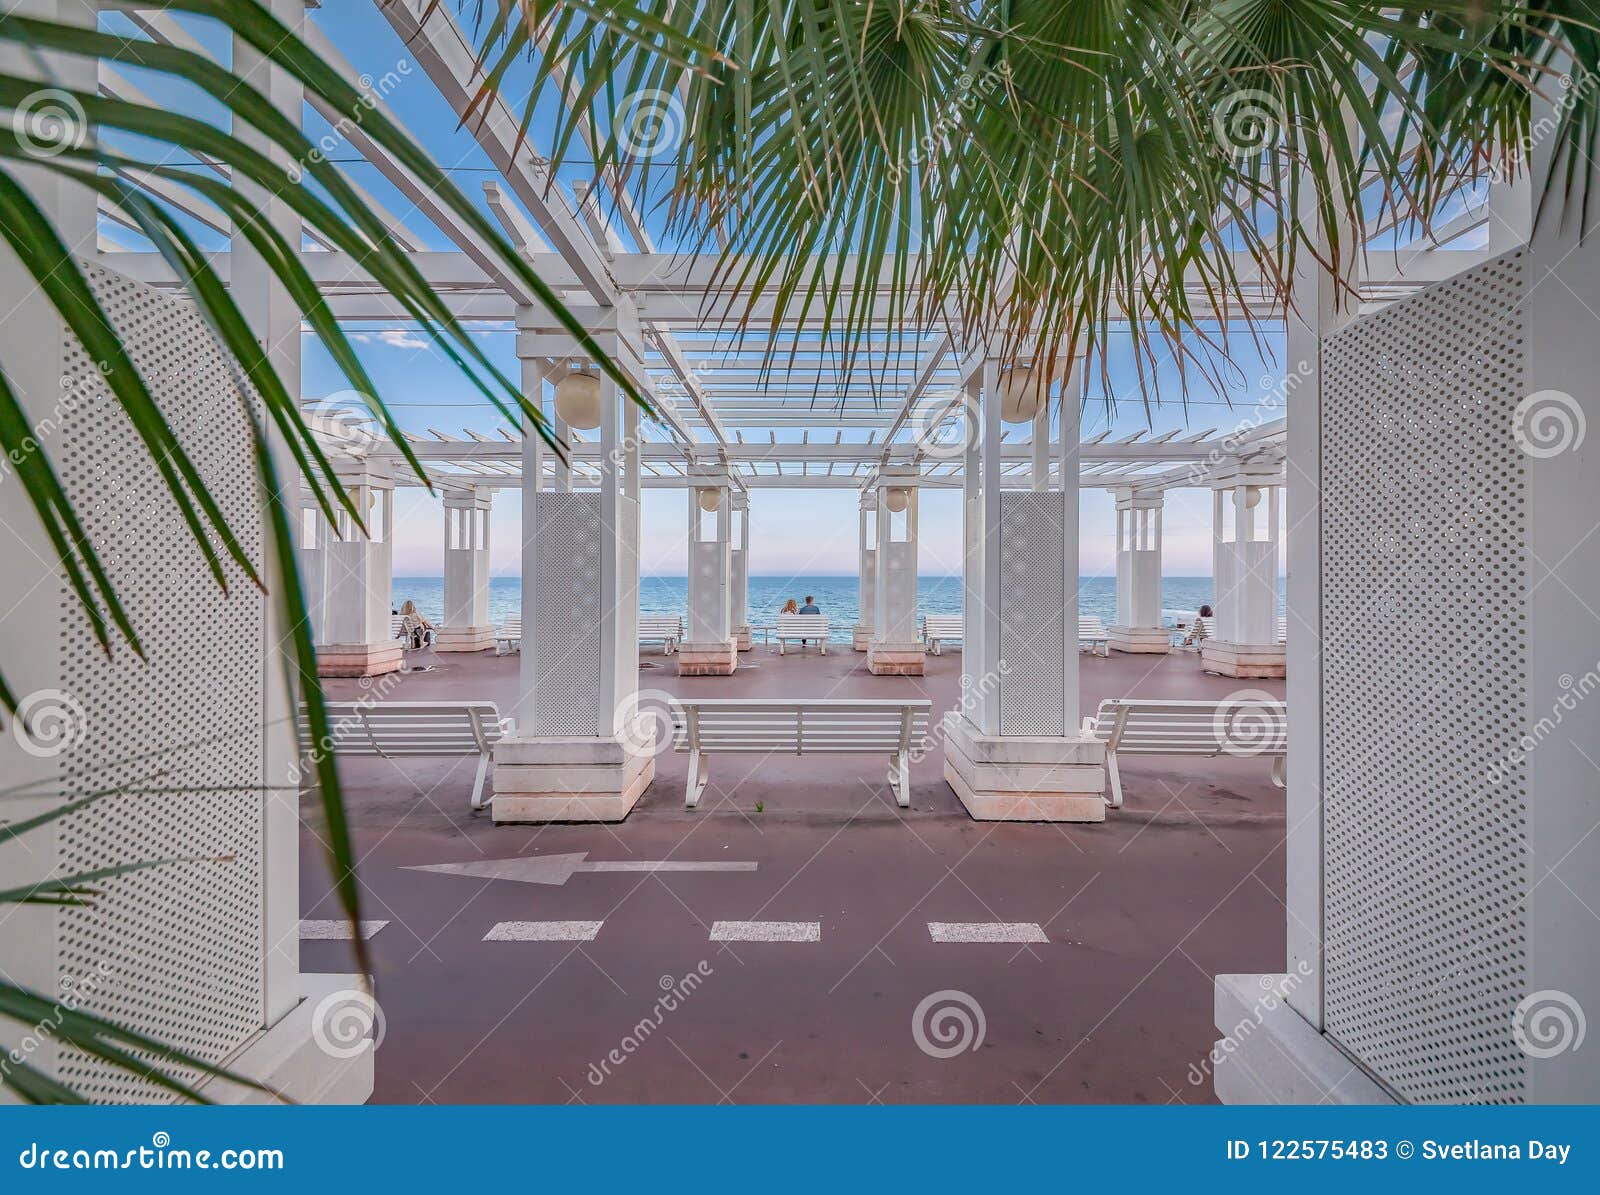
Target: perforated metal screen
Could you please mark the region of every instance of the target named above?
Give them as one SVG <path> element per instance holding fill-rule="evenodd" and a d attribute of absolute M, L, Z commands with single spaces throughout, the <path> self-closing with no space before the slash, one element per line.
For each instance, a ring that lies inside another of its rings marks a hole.
<path fill-rule="evenodd" d="M 1513 410 L 1523 396 L 1522 255 L 1513 252 L 1366 318 L 1324 341 L 1322 355 L 1322 596 L 1326 1028 L 1328 1033 L 1403 1098 L 1417 1102 L 1520 1102 L 1524 1097 L 1524 1059 L 1512 1036 L 1513 1013 L 1525 986 L 1526 792 L 1514 748 L 1526 725 L 1523 460 L 1513 440 Z"/>
<path fill-rule="evenodd" d="M 1008 670 L 999 683 L 999 727 L 1002 735 L 1062 735 L 1067 733 L 1063 695 L 1065 652 L 1064 498 L 1060 492 L 1007 492 L 1001 493 L 1001 527 L 1000 656 Z"/>
<path fill-rule="evenodd" d="M 227 595 L 216 585 L 143 445 L 94 363 L 74 345 L 63 380 L 63 417 L 47 448 L 146 649 L 144 662 L 117 639 L 108 657 L 64 581 L 61 586 L 61 689 L 83 709 L 83 736 L 62 755 L 64 791 L 79 795 L 127 786 L 130 794 L 97 801 L 59 822 L 62 873 L 79 873 L 135 861 L 202 857 L 102 880 L 92 905 L 60 912 L 60 968 L 64 993 L 77 992 L 84 1007 L 211 1061 L 224 1059 L 261 1027 L 263 1016 L 263 687 L 268 661 L 265 602 L 260 592 L 230 565 Z M 260 513 L 248 427 L 228 363 L 191 307 L 113 273 L 86 266 L 92 286 L 174 430 L 252 561 L 262 561 Z M 62 1080 L 94 1101 L 113 1102 L 169 1098 L 152 1085 L 66 1049 L 61 1064 Z M 152 787 L 194 790 L 173 795 L 135 791 Z"/>

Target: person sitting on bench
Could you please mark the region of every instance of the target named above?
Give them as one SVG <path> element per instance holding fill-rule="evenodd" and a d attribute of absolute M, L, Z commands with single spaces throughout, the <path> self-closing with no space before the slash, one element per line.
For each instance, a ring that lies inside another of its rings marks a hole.
<path fill-rule="evenodd" d="M 803 615 L 818 615 L 822 613 L 819 607 L 815 605 L 813 595 L 806 595 L 805 600 L 805 604 L 796 612 Z M 801 639 L 802 648 L 808 645 L 808 640 Z"/>
<path fill-rule="evenodd" d="M 433 643 L 435 638 L 435 626 L 417 610 L 414 601 L 407 599 L 400 608 L 402 636 L 410 648 L 417 649 Z"/>

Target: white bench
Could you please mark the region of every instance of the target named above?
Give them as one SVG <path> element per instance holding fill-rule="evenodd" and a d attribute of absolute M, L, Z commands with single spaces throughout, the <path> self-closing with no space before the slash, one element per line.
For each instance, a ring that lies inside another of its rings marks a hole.
<path fill-rule="evenodd" d="M 1084 719 L 1083 730 L 1106 743 L 1106 765 L 1112 794 L 1111 807 L 1121 808 L 1123 800 L 1118 764 L 1119 755 L 1221 756 L 1264 756 L 1272 758 L 1272 783 L 1283 788 L 1287 743 L 1286 704 L 1278 701 L 1229 701 L 1109 699 L 1101 702 L 1096 715 Z"/>
<path fill-rule="evenodd" d="M 303 705 L 300 718 L 301 743 L 308 754 L 330 750 L 335 755 L 376 755 L 386 758 L 405 756 L 479 756 L 479 761 L 471 798 L 471 809 L 479 810 L 488 802 L 483 795 L 484 782 L 494 743 L 511 730 L 511 719 L 502 719 L 494 702 L 461 702 L 443 703 L 388 701 L 368 703 L 359 701 L 327 703 L 330 743 L 311 743 L 309 722 Z"/>
<path fill-rule="evenodd" d="M 862 754 L 888 755 L 891 762 L 890 783 L 899 807 L 909 807 L 909 765 L 911 752 L 925 749 L 932 702 L 920 699 L 675 699 L 671 702 L 675 750 L 690 753 L 685 807 L 696 808 L 708 782 L 707 753 Z"/>
<path fill-rule="evenodd" d="M 1078 635 L 1080 650 L 1096 651 L 1109 658 L 1109 634 L 1098 615 L 1080 615 Z"/>
<path fill-rule="evenodd" d="M 1198 629 L 1199 633 L 1193 644 L 1189 645 L 1192 650 L 1198 650 L 1198 643 L 1215 637 L 1215 618 L 1211 616 L 1197 616 L 1186 626 L 1175 626 L 1171 631 L 1177 645 L 1181 646 L 1191 633 Z"/>
<path fill-rule="evenodd" d="M 1286 617 L 1279 617 L 1277 621 L 1277 639 L 1279 643 L 1286 643 Z"/>
<path fill-rule="evenodd" d="M 779 613 L 774 634 L 778 644 L 780 655 L 785 654 L 785 641 L 798 641 L 817 640 L 822 655 L 826 654 L 829 630 L 828 617 L 822 614 L 787 614 Z"/>
<path fill-rule="evenodd" d="M 647 643 L 662 643 L 663 655 L 671 655 L 683 640 L 683 621 L 680 615 L 640 615 L 638 622 L 638 641 L 641 646 Z"/>
<path fill-rule="evenodd" d="M 943 644 L 954 641 L 964 642 L 963 615 L 929 614 L 924 616 L 923 625 L 923 638 L 932 654 L 941 656 Z"/>
<path fill-rule="evenodd" d="M 515 652 L 520 652 L 522 632 L 520 615 L 507 616 L 502 625 L 495 630 L 494 636 L 496 656 Z"/>

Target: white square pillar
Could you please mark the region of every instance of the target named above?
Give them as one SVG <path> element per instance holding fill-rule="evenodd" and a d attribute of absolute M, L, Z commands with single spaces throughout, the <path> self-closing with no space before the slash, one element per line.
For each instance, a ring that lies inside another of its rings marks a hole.
<path fill-rule="evenodd" d="M 926 649 L 917 627 L 918 573 L 918 487 L 920 468 L 914 465 L 885 465 L 881 470 L 876 503 L 872 630 L 867 653 L 867 665 L 872 674 L 922 676 L 925 670 Z"/>
<path fill-rule="evenodd" d="M 1115 624 L 1109 628 L 1109 648 L 1134 654 L 1164 654 L 1170 651 L 1170 633 L 1161 624 L 1161 609 L 1163 494 L 1139 494 L 1131 487 L 1120 487 L 1115 490 L 1117 609 Z"/>
<path fill-rule="evenodd" d="M 485 486 L 470 489 L 446 491 L 443 500 L 445 523 L 444 579 L 444 618 L 436 639 L 437 652 L 469 652 L 493 648 L 495 631 L 489 615 L 489 544 L 492 491 Z"/>
<path fill-rule="evenodd" d="M 1238 678 L 1283 678 L 1286 672 L 1285 648 L 1278 636 L 1278 604 L 1277 567 L 1280 537 L 1282 479 L 1275 469 L 1263 470 L 1241 465 L 1213 479 L 1214 633 L 1200 644 L 1202 667 L 1207 671 Z"/>
<path fill-rule="evenodd" d="M 327 677 L 369 677 L 397 671 L 402 667 L 402 642 L 391 633 L 393 480 L 386 465 L 367 461 L 350 468 L 335 462 L 340 480 L 361 518 L 361 526 L 340 505 L 334 504 L 335 520 L 331 525 L 315 506 L 302 513 L 303 539 L 300 552 L 309 604 L 313 607 L 318 674 Z"/>
<path fill-rule="evenodd" d="M 732 511 L 729 475 L 722 467 L 691 465 L 688 470 L 688 616 L 684 639 L 677 651 L 679 676 L 731 675 L 737 667 L 737 645 L 733 632 L 731 591 L 733 572 L 731 528 Z"/>
<path fill-rule="evenodd" d="M 877 590 L 876 577 L 877 520 L 879 499 L 876 490 L 863 491 L 859 504 L 858 547 L 858 622 L 852 627 L 853 649 L 858 652 L 866 652 L 871 644 Z"/>
<path fill-rule="evenodd" d="M 1066 370 L 1059 409 L 1059 463 L 1054 486 L 1039 467 L 1015 489 L 1004 488 L 1000 447 L 1002 389 L 1037 389 L 1035 378 L 1004 378 L 1000 362 L 992 359 L 982 365 L 980 432 L 967 446 L 965 485 L 965 634 L 961 706 L 944 719 L 945 777 L 973 818 L 985 820 L 1097 821 L 1104 820 L 1104 746 L 1079 728 L 1077 628 L 1078 586 L 1079 370 Z"/>
<path fill-rule="evenodd" d="M 747 493 L 736 491 L 730 496 L 734 523 L 732 536 L 731 563 L 732 580 L 731 623 L 737 650 L 743 652 L 752 650 L 752 631 L 749 621 L 749 588 L 750 501 Z"/>

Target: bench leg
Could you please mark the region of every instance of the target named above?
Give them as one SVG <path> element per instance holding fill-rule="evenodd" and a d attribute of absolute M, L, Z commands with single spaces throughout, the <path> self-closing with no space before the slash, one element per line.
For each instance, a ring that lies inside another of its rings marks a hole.
<path fill-rule="evenodd" d="M 1108 751 L 1106 758 L 1107 773 L 1111 789 L 1111 798 L 1108 803 L 1111 808 L 1121 808 L 1123 804 L 1123 795 L 1120 782 L 1120 776 L 1117 759 L 1115 752 Z"/>
<path fill-rule="evenodd" d="M 1281 789 L 1286 789 L 1286 756 L 1280 755 L 1273 757 L 1271 780 L 1274 785 Z"/>
<path fill-rule="evenodd" d="M 897 804 L 900 808 L 909 808 L 909 762 L 906 753 L 897 753 L 892 758 L 891 785 Z"/>
<path fill-rule="evenodd" d="M 486 752 L 480 755 L 471 798 L 471 809 L 475 812 L 481 810 L 488 803 L 483 794 L 486 774 L 491 758 L 490 753 Z"/>
<path fill-rule="evenodd" d="M 699 751 L 692 751 L 690 755 L 686 794 L 685 807 L 691 809 L 697 807 L 708 783 L 708 771 L 704 757 Z"/>
<path fill-rule="evenodd" d="M 785 654 L 785 640 L 779 637 L 778 642 L 779 652 L 780 656 Z"/>

